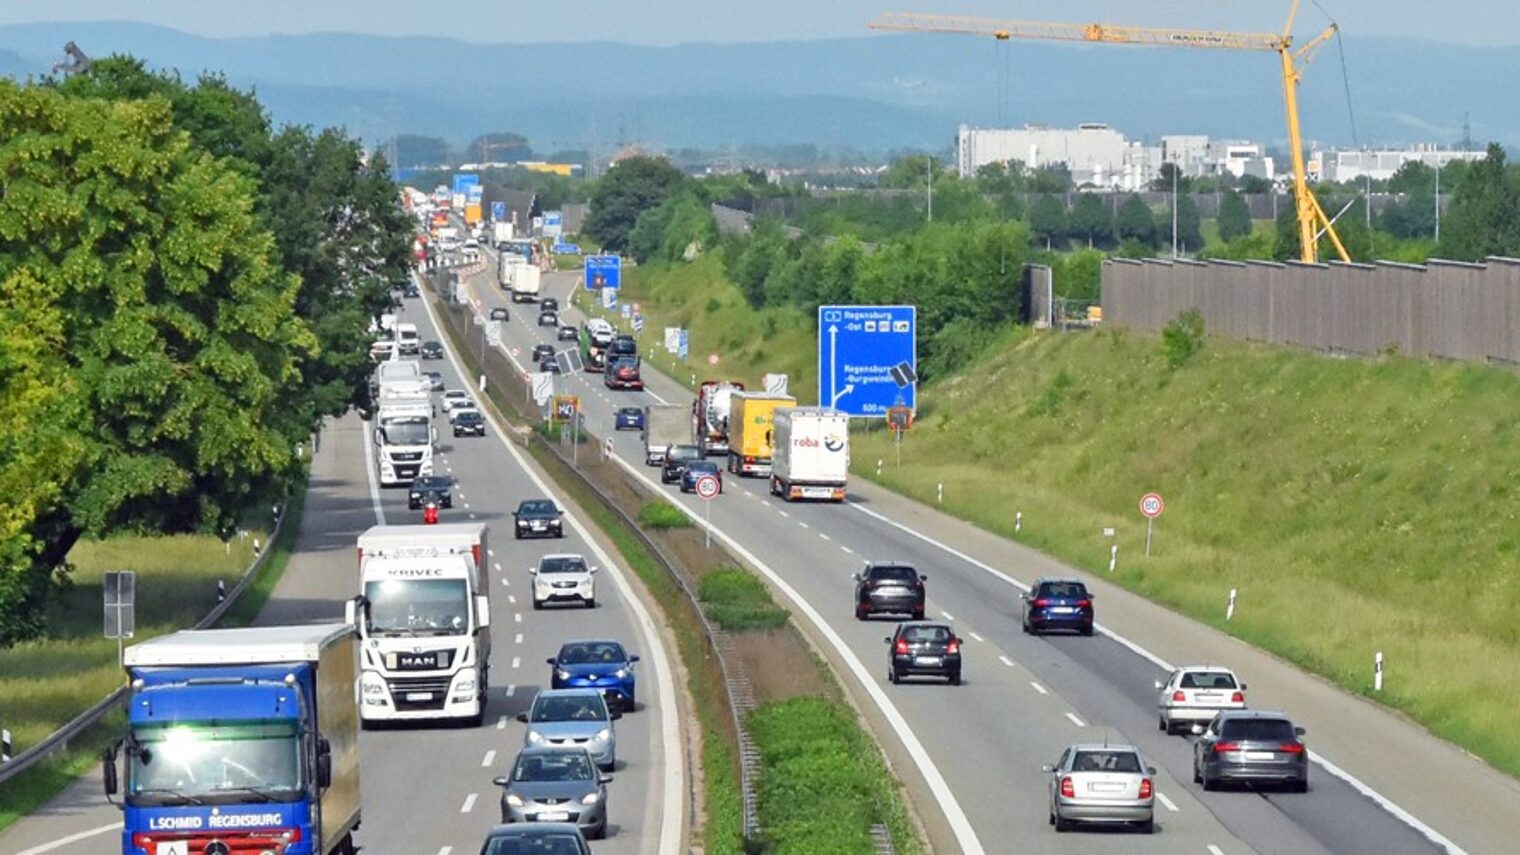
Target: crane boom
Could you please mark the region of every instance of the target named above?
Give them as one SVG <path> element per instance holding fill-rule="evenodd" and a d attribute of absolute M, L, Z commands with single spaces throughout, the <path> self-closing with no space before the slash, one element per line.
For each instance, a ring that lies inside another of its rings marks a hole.
<path fill-rule="evenodd" d="M 1338 31 L 1335 23 L 1295 51 L 1291 31 L 1300 0 L 1293 1 L 1283 34 L 1156 28 L 1095 23 L 1083 24 L 1057 23 L 904 12 L 885 13 L 869 25 L 870 29 L 963 34 L 991 37 L 1001 41 L 1027 39 L 1112 44 L 1276 52 L 1280 56 L 1294 184 L 1295 209 L 1297 213 L 1301 261 L 1312 263 L 1317 260 L 1316 224 L 1320 226 L 1343 262 L 1351 259 L 1332 224 L 1308 187 L 1297 101 L 1297 88 L 1304 70 L 1318 48 Z"/>

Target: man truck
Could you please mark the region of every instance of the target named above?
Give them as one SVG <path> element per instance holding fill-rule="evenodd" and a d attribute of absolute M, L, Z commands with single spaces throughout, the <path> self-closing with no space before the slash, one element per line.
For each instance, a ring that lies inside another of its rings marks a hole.
<path fill-rule="evenodd" d="M 126 648 L 124 661 L 130 683 L 126 731 L 104 754 L 104 785 L 108 797 L 121 797 L 123 855 L 165 855 L 183 853 L 276 853 L 283 855 L 353 855 L 357 850 L 352 837 L 361 820 L 355 638 L 349 625 L 315 625 L 181 631 Z"/>
<path fill-rule="evenodd" d="M 686 441 L 689 423 L 687 407 L 676 404 L 669 405 L 649 405 L 645 407 L 643 428 L 641 433 L 644 444 L 646 465 L 659 466 L 663 464 L 666 453 L 672 445 L 680 444 Z"/>
<path fill-rule="evenodd" d="M 409 485 L 415 478 L 432 474 L 434 445 L 436 438 L 431 401 L 386 401 L 387 386 L 383 383 L 380 390 L 381 398 L 374 428 L 375 466 L 381 486 Z"/>
<path fill-rule="evenodd" d="M 697 396 L 692 405 L 692 441 L 704 456 L 726 454 L 729 446 L 728 435 L 731 399 L 732 393 L 745 390 L 744 384 L 736 381 L 705 380 L 700 384 Z"/>
<path fill-rule="evenodd" d="M 480 523 L 463 524 L 393 525 L 374 526 L 361 534 L 357 541 L 361 593 L 346 605 L 346 618 L 358 631 L 363 647 L 360 715 L 362 722 L 457 718 L 480 724 L 489 683 L 490 625 L 487 527 Z"/>
<path fill-rule="evenodd" d="M 727 464 L 728 472 L 741 476 L 767 476 L 771 473 L 773 452 L 773 415 L 778 408 L 796 406 L 796 399 L 790 396 L 780 396 L 762 392 L 733 392 L 730 397 Z"/>
<path fill-rule="evenodd" d="M 844 500 L 849 467 L 849 416 L 839 411 L 821 407 L 786 407 L 775 410 L 773 418 L 774 451 L 770 489 L 772 494 L 789 501 L 804 499 L 821 499 L 839 502 Z"/>

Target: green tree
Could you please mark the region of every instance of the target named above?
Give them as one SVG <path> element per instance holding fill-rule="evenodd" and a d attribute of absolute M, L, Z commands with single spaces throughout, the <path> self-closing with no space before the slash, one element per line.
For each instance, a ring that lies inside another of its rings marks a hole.
<path fill-rule="evenodd" d="M 404 168 L 430 167 L 450 164 L 455 161 L 447 142 L 444 138 L 407 134 L 403 134 L 395 137 L 388 147 L 394 150 L 397 165 Z"/>
<path fill-rule="evenodd" d="M 469 159 L 476 162 L 509 162 L 530 159 L 533 153 L 527 138 L 517 133 L 504 131 L 482 134 L 471 141 L 464 151 L 464 155 Z"/>
<path fill-rule="evenodd" d="M 600 242 L 605 249 L 617 252 L 628 248 L 631 234 L 640 215 L 662 203 L 687 179 L 664 158 L 641 156 L 622 160 L 599 180 L 592 197 L 590 211 L 584 226 L 586 233 Z"/>
<path fill-rule="evenodd" d="M 1520 180 L 1513 171 L 1506 168 L 1504 149 L 1496 143 L 1490 143 L 1484 159 L 1472 163 L 1452 194 L 1450 206 L 1443 214 L 1439 250 L 1440 256 L 1460 260 L 1477 261 L 1491 255 L 1504 256 L 1520 255 Z"/>
<path fill-rule="evenodd" d="M 914 189 L 922 191 L 926 186 L 931 170 L 935 173 L 935 183 L 939 182 L 939 174 L 945 167 L 944 159 L 924 154 L 914 154 L 899 158 L 891 163 L 878 179 L 878 186 L 885 189 Z"/>
<path fill-rule="evenodd" d="M 1169 162 L 1164 162 L 1158 171 L 1158 176 L 1151 181 L 1149 189 L 1155 192 L 1171 193 L 1174 188 L 1173 181 L 1176 180 L 1176 191 L 1180 194 L 1192 192 L 1193 179 L 1183 174 L 1176 164 Z"/>
<path fill-rule="evenodd" d="M 1250 195 L 1257 195 L 1274 192 L 1274 187 L 1271 181 L 1260 176 L 1250 175 L 1240 177 L 1236 188 L 1240 193 Z"/>
<path fill-rule="evenodd" d="M 303 384 L 298 365 L 319 343 L 295 312 L 299 282 L 281 271 L 273 239 L 255 213 L 254 181 L 193 145 L 176 127 L 171 102 L 155 96 L 133 101 L 73 97 L 46 86 L 19 86 L 0 80 L 0 129 L 25 145 L 0 146 L 0 235 L 0 309 L 9 318 L 25 317 L 32 330 L 7 337 L 1 359 L 23 354 L 33 375 L 71 391 L 64 402 L 38 390 L 32 379 L 6 372 L 0 391 L 10 422 L 13 405 L 38 421 L 27 425 L 44 448 L 58 448 L 63 459 L 39 468 L 45 483 L 25 494 L 30 514 L 6 507 L 0 570 L 0 638 L 13 639 L 37 630 L 37 613 L 25 611 L 42 597 L 50 574 L 80 535 L 130 527 L 176 530 L 222 527 L 261 490 L 297 468 L 294 447 L 310 426 L 288 412 L 287 398 Z M 32 458 L 8 455 L 0 461 L 0 484 L 39 474 L 17 470 Z M 13 434 L 0 442 L 14 448 Z"/>
<path fill-rule="evenodd" d="M 1037 197 L 1029 212 L 1029 223 L 1031 234 L 1047 243 L 1047 247 L 1063 242 L 1066 238 L 1069 228 L 1067 211 L 1060 197 L 1048 194 Z"/>
<path fill-rule="evenodd" d="M 1028 192 L 1039 193 L 1057 193 L 1062 194 L 1070 192 L 1075 186 L 1070 170 L 1065 163 L 1053 163 L 1039 167 L 1029 172 L 1027 186 Z"/>
<path fill-rule="evenodd" d="M 1176 217 L 1179 252 L 1195 252 L 1202 248 L 1204 241 L 1202 234 L 1200 217 L 1196 203 L 1191 194 L 1179 194 L 1176 199 Z M 1167 215 L 1159 224 L 1159 236 L 1161 243 L 1168 245 L 1172 242 L 1172 221 L 1171 212 L 1167 211 Z"/>
<path fill-rule="evenodd" d="M 1120 206 L 1116 219 L 1116 230 L 1121 241 L 1131 240 L 1150 247 L 1155 246 L 1158 233 L 1154 214 L 1138 195 L 1131 194 Z"/>
<path fill-rule="evenodd" d="M 1087 241 L 1090 247 L 1097 245 L 1107 245 L 1114 240 L 1114 218 L 1111 210 L 1104 198 L 1092 193 L 1080 193 L 1070 215 L 1069 232 L 1072 237 Z"/>
<path fill-rule="evenodd" d="M 1238 192 L 1232 189 L 1226 189 L 1221 198 L 1218 217 L 1219 236 L 1223 241 L 1228 242 L 1252 233 L 1252 223 L 1249 206 Z"/>

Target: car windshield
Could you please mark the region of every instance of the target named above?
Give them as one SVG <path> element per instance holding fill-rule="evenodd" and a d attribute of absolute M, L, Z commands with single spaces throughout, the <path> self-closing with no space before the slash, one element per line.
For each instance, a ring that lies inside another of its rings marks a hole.
<path fill-rule="evenodd" d="M 1059 582 L 1050 582 L 1041 585 L 1038 596 L 1048 598 L 1063 598 L 1081 599 L 1086 597 L 1085 587 L 1081 583 Z"/>
<path fill-rule="evenodd" d="M 717 465 L 709 461 L 700 460 L 689 462 L 686 468 L 688 473 L 715 473 L 719 471 Z"/>
<path fill-rule="evenodd" d="M 1297 737 L 1290 722 L 1282 719 L 1253 718 L 1225 721 L 1221 733 L 1221 739 L 1234 740 L 1284 742 L 1296 741 Z"/>
<path fill-rule="evenodd" d="M 472 409 L 461 410 L 455 420 L 459 423 L 464 424 L 477 422 L 482 420 L 482 416 L 478 410 Z"/>
<path fill-rule="evenodd" d="M 519 756 L 511 778 L 516 782 L 552 782 L 585 781 L 592 779 L 591 765 L 588 757 L 584 753 L 564 752 L 530 754 Z"/>
<path fill-rule="evenodd" d="M 481 855 L 581 855 L 586 851 L 582 846 L 578 834 L 560 831 L 535 831 L 521 833 L 515 832 L 510 836 L 489 839 L 483 849 Z"/>
<path fill-rule="evenodd" d="M 1072 761 L 1072 772 L 1105 772 L 1140 773 L 1143 768 L 1138 755 L 1130 751 L 1078 751 Z"/>
<path fill-rule="evenodd" d="M 385 420 L 381 428 L 382 437 L 385 443 L 391 445 L 423 445 L 430 441 L 429 420 L 426 416 L 415 416 L 413 417 L 398 417 Z"/>
<path fill-rule="evenodd" d="M 1236 689 L 1236 680 L 1232 674 L 1225 672 L 1187 672 L 1182 676 L 1179 686 L 1185 689 Z"/>
<path fill-rule="evenodd" d="M 637 346 L 636 341 L 629 339 L 618 339 L 613 342 L 611 349 L 614 354 L 620 355 L 633 354 L 637 352 Z"/>
<path fill-rule="evenodd" d="M 947 627 L 939 626 L 914 626 L 905 628 L 901 636 L 910 642 L 932 642 L 941 643 L 948 642 L 953 635 Z"/>
<path fill-rule="evenodd" d="M 599 664 L 601 663 L 614 664 L 626 662 L 626 655 L 621 645 L 613 642 L 585 642 L 566 644 L 561 650 L 556 662 L 566 665 Z"/>
<path fill-rule="evenodd" d="M 601 721 L 609 719 L 606 708 L 600 697 L 594 694 L 582 694 L 571 696 L 539 697 L 535 702 L 530 720 L 534 722 Z"/>
<path fill-rule="evenodd" d="M 917 572 L 913 567 L 890 566 L 878 566 L 871 569 L 868 577 L 876 581 L 885 581 L 905 583 L 911 583 L 917 580 Z"/>
<path fill-rule="evenodd" d="M 365 596 L 369 602 L 367 627 L 373 634 L 456 634 L 464 631 L 468 624 L 469 604 L 467 585 L 464 579 L 443 580 L 435 579 L 386 579 L 365 584 Z"/>
<path fill-rule="evenodd" d="M 686 445 L 676 445 L 670 449 L 669 457 L 673 459 L 693 460 L 702 456 L 696 446 Z"/>
<path fill-rule="evenodd" d="M 448 478 L 441 476 L 422 476 L 414 480 L 412 487 L 412 492 L 440 491 L 446 491 L 451 487 L 451 483 Z"/>
<path fill-rule="evenodd" d="M 135 726 L 132 735 L 138 750 L 129 753 L 127 803 L 138 806 L 261 801 L 293 801 L 302 791 L 300 740 L 293 719 L 243 721 L 228 725 L 211 722 L 180 722 Z"/>
<path fill-rule="evenodd" d="M 518 514 L 525 516 L 538 516 L 555 515 L 558 510 L 552 501 L 541 500 L 523 502 L 519 507 Z"/>
<path fill-rule="evenodd" d="M 538 568 L 540 573 L 583 573 L 587 571 L 583 560 L 578 557 L 546 557 L 541 560 Z"/>

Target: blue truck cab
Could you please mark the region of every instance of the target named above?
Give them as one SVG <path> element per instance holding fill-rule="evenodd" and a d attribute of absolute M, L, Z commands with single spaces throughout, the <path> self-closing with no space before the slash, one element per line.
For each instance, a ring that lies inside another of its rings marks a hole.
<path fill-rule="evenodd" d="M 350 855 L 356 851 L 353 836 L 360 820 L 356 647 L 352 628 L 343 624 L 307 626 L 183 631 L 128 648 L 124 657 L 131 683 L 126 734 L 106 751 L 105 786 L 108 796 L 119 796 L 123 813 L 122 852 L 126 855 L 242 855 Z"/>

